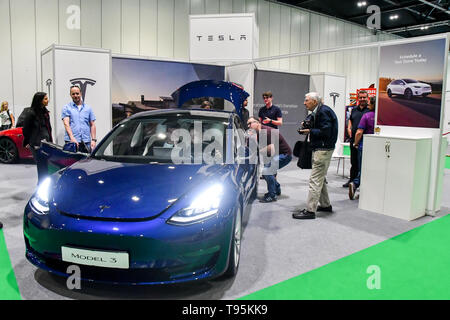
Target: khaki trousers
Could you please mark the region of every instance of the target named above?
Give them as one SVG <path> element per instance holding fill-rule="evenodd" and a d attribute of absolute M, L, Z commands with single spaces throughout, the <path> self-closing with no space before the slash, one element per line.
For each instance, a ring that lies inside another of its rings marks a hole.
<path fill-rule="evenodd" d="M 307 201 L 307 210 L 311 212 L 316 212 L 317 208 L 319 204 L 323 207 L 327 207 L 331 205 L 328 194 L 326 183 L 326 176 L 330 163 L 332 155 L 334 150 L 318 150 L 313 152 L 312 157 L 312 170 L 309 182 L 309 191 Z"/>

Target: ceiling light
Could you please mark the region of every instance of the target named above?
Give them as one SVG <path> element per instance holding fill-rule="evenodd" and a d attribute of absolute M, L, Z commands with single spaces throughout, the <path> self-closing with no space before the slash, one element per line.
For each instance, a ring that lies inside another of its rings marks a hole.
<path fill-rule="evenodd" d="M 358 3 L 357 1 L 357 6 L 360 7 L 366 6 L 367 5 L 366 1 L 359 1 Z"/>
<path fill-rule="evenodd" d="M 399 16 L 397 15 L 392 15 L 388 18 L 391 20 L 395 20 L 398 19 Z"/>

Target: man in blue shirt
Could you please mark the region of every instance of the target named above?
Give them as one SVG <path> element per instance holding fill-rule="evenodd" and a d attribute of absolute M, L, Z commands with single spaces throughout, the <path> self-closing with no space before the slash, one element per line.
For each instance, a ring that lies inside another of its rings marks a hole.
<path fill-rule="evenodd" d="M 281 109 L 277 106 L 273 105 L 272 101 L 273 99 L 272 92 L 268 91 L 262 94 L 264 100 L 265 106 L 260 109 L 258 114 L 261 124 L 271 127 L 275 129 L 282 125 L 282 113 Z"/>
<path fill-rule="evenodd" d="M 96 130 L 95 121 L 96 119 L 91 107 L 83 102 L 81 95 L 81 89 L 77 86 L 72 86 L 70 89 L 70 95 L 73 101 L 64 106 L 62 112 L 62 118 L 66 132 L 64 138 L 66 143 L 73 142 L 79 147 L 82 142 L 84 143 L 90 153 L 95 148 L 97 140 L 96 137 Z"/>

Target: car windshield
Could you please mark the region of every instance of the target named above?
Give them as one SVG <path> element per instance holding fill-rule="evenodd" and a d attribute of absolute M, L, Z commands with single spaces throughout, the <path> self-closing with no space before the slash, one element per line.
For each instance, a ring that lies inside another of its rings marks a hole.
<path fill-rule="evenodd" d="M 411 79 L 402 79 L 407 83 L 418 83 L 418 81 Z"/>
<path fill-rule="evenodd" d="M 92 157 L 98 159 L 112 161 L 136 163 L 171 163 L 175 164 L 186 163 L 225 163 L 225 135 L 229 119 L 220 117 L 211 117 L 188 114 L 176 114 L 160 115 L 131 119 L 119 125 L 112 133 L 99 147 Z"/>

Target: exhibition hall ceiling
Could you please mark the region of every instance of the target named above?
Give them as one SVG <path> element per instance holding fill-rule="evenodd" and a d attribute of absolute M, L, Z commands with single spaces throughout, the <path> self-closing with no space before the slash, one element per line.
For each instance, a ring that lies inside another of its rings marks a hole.
<path fill-rule="evenodd" d="M 339 1 L 333 0 L 279 0 L 279 2 L 321 13 L 365 26 L 373 22 L 373 15 L 375 11 L 369 11 L 372 13 L 367 13 L 369 6 L 377 6 L 369 9 L 379 10 L 381 14 L 380 24 L 378 29 L 396 35 L 404 37 L 411 37 L 435 34 L 437 33 L 450 32 L 449 19 L 450 15 L 449 6 L 450 0 L 437 0 L 433 1 L 417 0 L 413 1 L 409 0 L 343 0 Z"/>

